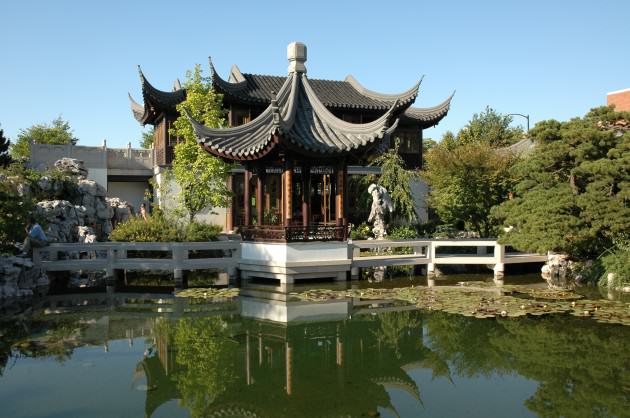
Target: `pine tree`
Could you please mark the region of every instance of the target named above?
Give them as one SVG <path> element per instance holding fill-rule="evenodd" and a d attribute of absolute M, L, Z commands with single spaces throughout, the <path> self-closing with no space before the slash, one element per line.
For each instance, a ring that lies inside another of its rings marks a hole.
<path fill-rule="evenodd" d="M 522 250 L 544 252 L 549 250 L 569 253 L 573 258 L 594 258 L 613 245 L 614 240 L 630 232 L 630 131 L 628 127 L 630 112 L 616 112 L 610 107 L 592 109 L 585 117 L 563 122 L 552 120 L 539 123 L 530 133 L 538 146 L 530 157 L 519 161 L 511 171 L 517 180 L 513 198 L 493 210 L 494 216 L 512 229 L 502 237 L 502 241 Z"/>
<path fill-rule="evenodd" d="M 4 135 L 3 130 L 0 130 L 0 167 L 4 168 L 8 166 L 12 162 L 12 158 L 9 154 L 9 147 L 11 143 Z"/>

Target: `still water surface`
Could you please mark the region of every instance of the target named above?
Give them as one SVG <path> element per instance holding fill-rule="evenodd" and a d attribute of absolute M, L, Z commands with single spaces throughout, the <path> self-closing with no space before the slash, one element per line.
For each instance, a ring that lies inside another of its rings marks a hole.
<path fill-rule="evenodd" d="M 569 417 L 630 416 L 630 327 L 607 325 L 565 315 L 541 317 L 477 319 L 443 313 L 420 311 L 398 302 L 349 300 L 320 302 L 288 301 L 284 292 L 258 285 L 236 299 L 211 302 L 175 299 L 167 295 L 116 294 L 49 298 L 30 313 L 0 322 L 0 417 L 421 417 L 499 417 L 564 416 Z M 288 322 L 271 321 L 289 313 L 295 319 Z"/>

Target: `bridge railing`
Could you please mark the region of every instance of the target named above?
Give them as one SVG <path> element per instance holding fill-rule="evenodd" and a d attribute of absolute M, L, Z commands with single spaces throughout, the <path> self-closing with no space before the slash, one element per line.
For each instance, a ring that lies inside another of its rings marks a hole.
<path fill-rule="evenodd" d="M 460 264 L 477 264 L 494 266 L 495 273 L 503 273 L 505 264 L 533 262 L 542 262 L 546 260 L 546 255 L 512 252 L 506 253 L 506 246 L 498 243 L 496 239 L 432 239 L 430 240 L 362 240 L 352 242 L 351 247 L 353 268 L 370 267 L 388 265 L 410 265 L 427 264 L 429 273 L 435 271 L 435 265 Z"/>
<path fill-rule="evenodd" d="M 218 241 L 216 242 L 178 242 L 156 243 L 118 242 L 83 244 L 77 243 L 57 243 L 33 250 L 33 259 L 35 266 L 47 271 L 105 270 L 108 278 L 114 278 L 116 270 L 173 270 L 176 286 L 182 284 L 184 270 L 217 269 L 225 270 L 229 276 L 235 276 L 240 254 L 240 241 Z"/>

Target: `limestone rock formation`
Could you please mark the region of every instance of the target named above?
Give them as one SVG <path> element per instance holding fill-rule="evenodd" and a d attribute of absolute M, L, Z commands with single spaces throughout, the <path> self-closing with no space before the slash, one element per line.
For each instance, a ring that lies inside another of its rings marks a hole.
<path fill-rule="evenodd" d="M 55 168 L 60 171 L 66 174 L 78 177 L 79 178 L 83 178 L 87 177 L 88 171 L 85 167 L 84 162 L 77 159 L 64 157 L 54 163 Z"/>
<path fill-rule="evenodd" d="M 91 227 L 91 234 L 98 240 L 106 239 L 116 223 L 125 221 L 131 216 L 133 209 L 128 203 L 118 198 L 107 198 L 105 188 L 93 180 L 85 178 L 87 172 L 80 161 L 67 158 L 55 162 L 55 167 L 67 173 L 77 177 L 76 183 L 77 195 L 72 197 L 72 201 L 66 200 L 48 200 L 37 203 L 35 212 L 46 220 L 46 232 L 49 239 L 56 242 L 79 242 L 81 238 L 79 227 Z M 43 176 L 38 182 L 38 187 L 44 192 L 55 196 L 59 191 L 60 183 L 48 177 Z"/>
<path fill-rule="evenodd" d="M 49 284 L 48 278 L 42 273 L 40 269 L 34 267 L 31 260 L 19 257 L 0 257 L 0 299 L 20 297 L 30 297 L 37 293 L 44 293 Z"/>
<path fill-rule="evenodd" d="M 387 189 L 379 185 L 371 184 L 368 189 L 368 193 L 370 193 L 373 200 L 370 214 L 368 218 L 368 222 L 373 222 L 373 227 L 372 231 L 376 239 L 383 239 L 387 234 L 385 227 L 385 217 L 387 212 L 391 213 L 393 210 L 393 203 Z"/>
<path fill-rule="evenodd" d="M 49 240 L 55 242 L 76 242 L 78 239 L 78 227 L 84 225 L 87 217 L 85 206 L 75 205 L 66 200 L 47 200 L 38 202 L 35 209 L 38 216 L 44 219 L 46 224 L 45 231 Z"/>
<path fill-rule="evenodd" d="M 583 268 L 583 266 L 570 260 L 568 255 L 549 252 L 547 262 L 541 269 L 541 275 L 547 282 L 550 289 L 570 289 L 574 287 L 580 279 L 580 273 Z"/>

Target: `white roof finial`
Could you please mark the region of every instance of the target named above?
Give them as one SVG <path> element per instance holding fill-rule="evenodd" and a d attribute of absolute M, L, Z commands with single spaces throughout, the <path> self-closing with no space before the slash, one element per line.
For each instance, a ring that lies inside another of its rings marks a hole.
<path fill-rule="evenodd" d="M 287 57 L 289 61 L 288 72 L 291 73 L 306 73 L 306 68 L 304 64 L 307 59 L 307 49 L 306 45 L 300 42 L 293 42 L 288 45 L 287 50 Z"/>

